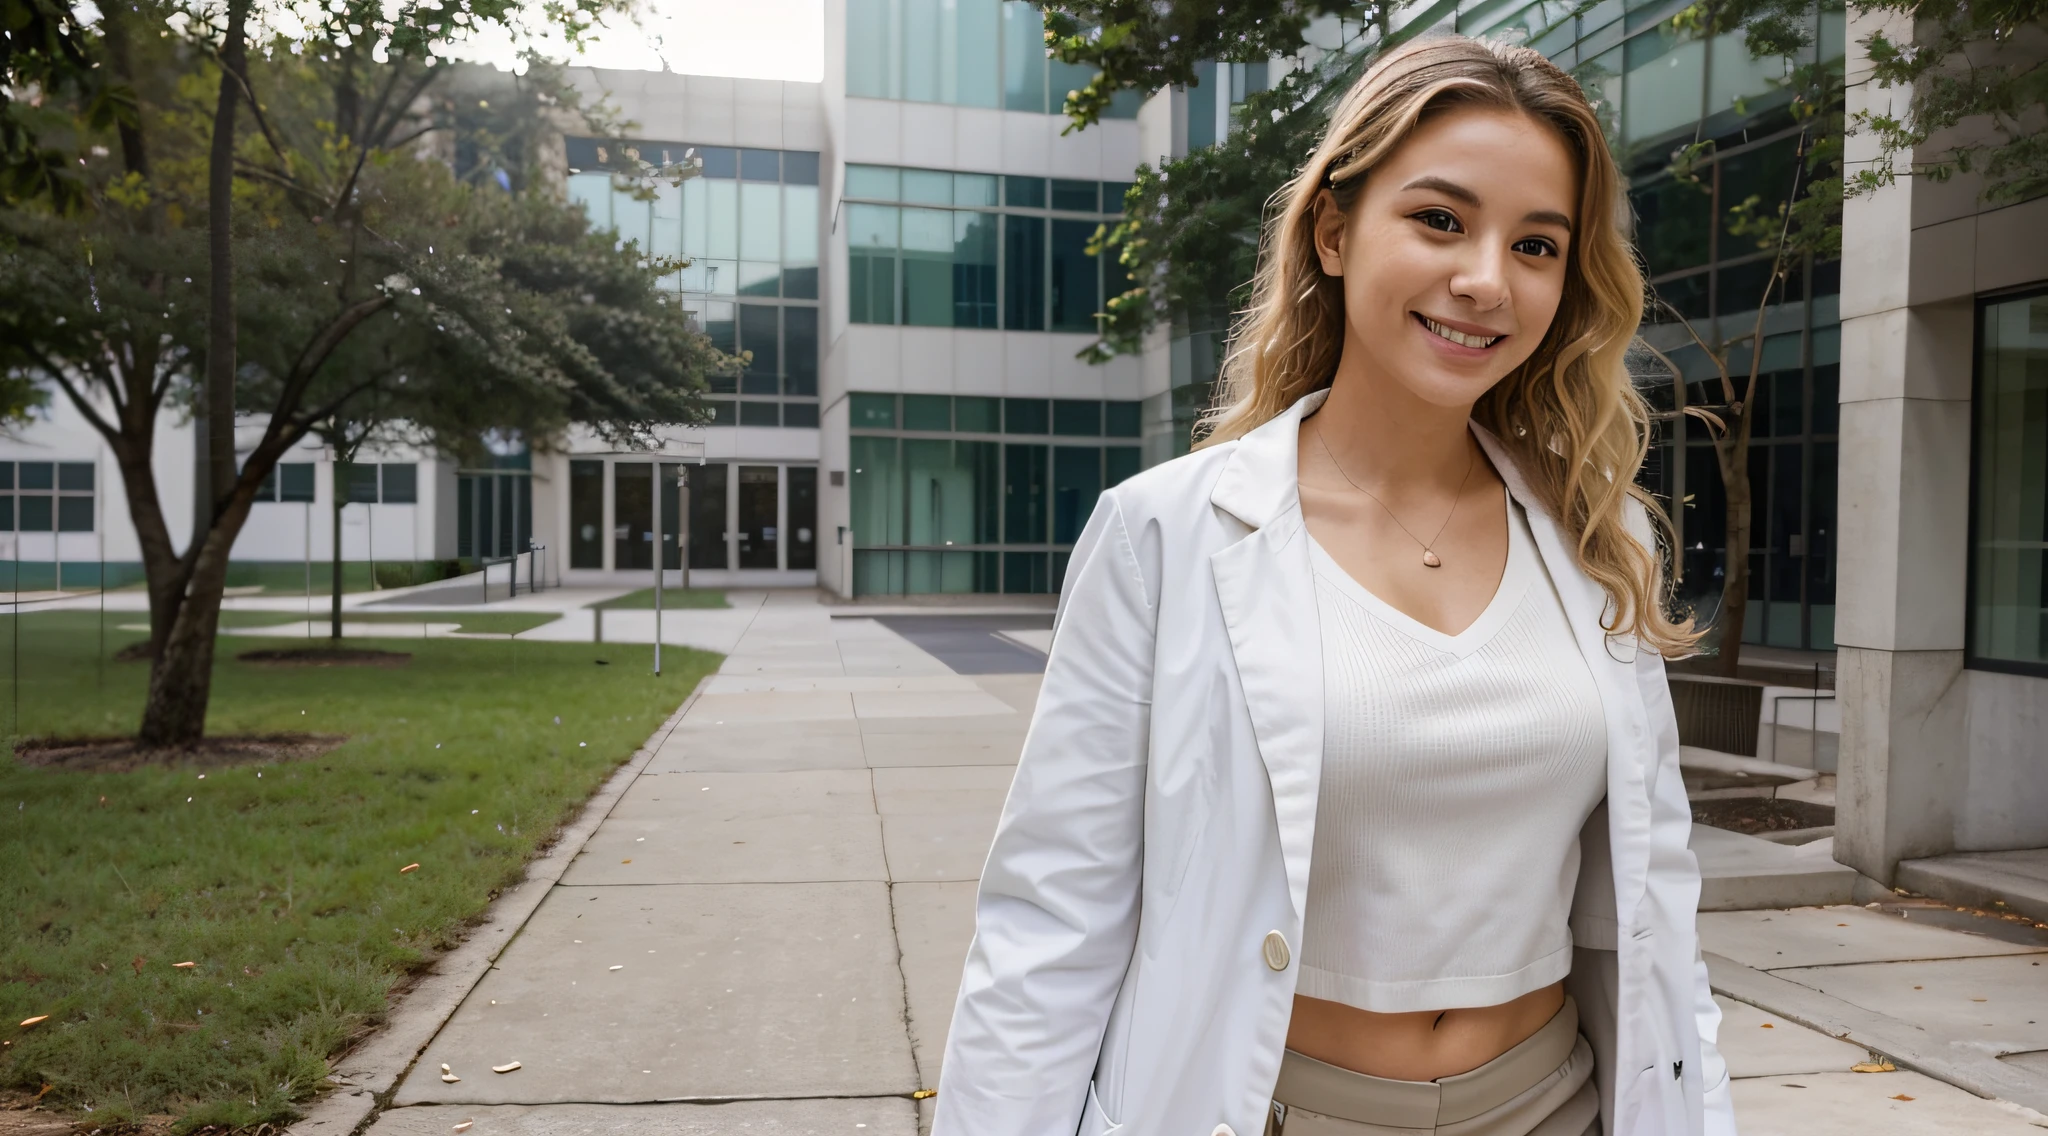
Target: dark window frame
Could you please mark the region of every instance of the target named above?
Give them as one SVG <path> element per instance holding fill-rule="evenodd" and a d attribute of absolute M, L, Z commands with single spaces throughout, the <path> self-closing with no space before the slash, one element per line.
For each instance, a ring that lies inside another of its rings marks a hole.
<path fill-rule="evenodd" d="M 2048 283 L 2035 283 L 2018 288 L 1979 294 L 1973 306 L 1971 400 L 1966 550 L 1964 669 L 2048 679 L 2048 661 L 2035 662 L 1983 656 L 1977 651 L 1976 616 L 1978 594 L 1977 581 L 1978 519 L 1980 438 L 1977 426 L 1977 413 L 1985 393 L 1983 321 L 1985 309 L 1992 306 L 2048 295 Z"/>

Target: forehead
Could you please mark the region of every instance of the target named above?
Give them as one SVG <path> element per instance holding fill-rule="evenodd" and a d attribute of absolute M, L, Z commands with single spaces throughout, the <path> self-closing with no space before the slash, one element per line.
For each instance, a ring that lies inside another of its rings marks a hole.
<path fill-rule="evenodd" d="M 1552 210 L 1575 216 L 1580 178 L 1579 166 L 1566 142 L 1553 127 L 1518 111 L 1488 107 L 1453 107 L 1428 116 L 1377 167 L 1367 181 L 1367 193 L 1393 194 L 1420 177 L 1441 178 L 1471 190 L 1480 198 L 1482 208 L 1506 207 L 1519 214 L 1533 210 Z"/>

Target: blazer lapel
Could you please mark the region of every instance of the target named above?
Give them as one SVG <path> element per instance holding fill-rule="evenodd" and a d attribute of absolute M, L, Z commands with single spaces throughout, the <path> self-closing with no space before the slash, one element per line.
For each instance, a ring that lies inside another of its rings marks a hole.
<path fill-rule="evenodd" d="M 1516 500 L 1524 507 L 1534 540 L 1599 690 L 1605 718 L 1608 747 L 1607 809 L 1618 926 L 1628 929 L 1647 886 L 1651 818 L 1645 757 L 1645 715 L 1634 672 L 1635 642 L 1609 635 L 1601 627 L 1608 604 L 1605 592 L 1579 568 L 1576 557 L 1546 505 L 1537 498 L 1498 439 L 1475 423 L 1474 433 Z"/>
<path fill-rule="evenodd" d="M 1304 914 L 1318 799 L 1323 742 L 1322 655 L 1306 533 L 1298 506 L 1297 433 L 1301 418 L 1318 406 L 1326 394 L 1318 391 L 1240 440 L 1212 495 L 1212 503 L 1251 527 L 1249 535 L 1210 556 L 1212 572 L 1258 749 L 1269 776 L 1282 855 L 1296 918 Z"/>

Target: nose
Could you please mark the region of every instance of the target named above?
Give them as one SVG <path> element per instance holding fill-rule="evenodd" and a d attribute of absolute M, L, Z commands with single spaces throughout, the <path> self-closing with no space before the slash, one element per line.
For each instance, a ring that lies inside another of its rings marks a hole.
<path fill-rule="evenodd" d="M 1469 254 L 1448 282 L 1453 295 L 1469 301 L 1480 311 L 1493 311 L 1508 302 L 1509 290 L 1506 273 L 1508 254 L 1505 249 L 1492 248 L 1475 241 L 1469 248 Z"/>

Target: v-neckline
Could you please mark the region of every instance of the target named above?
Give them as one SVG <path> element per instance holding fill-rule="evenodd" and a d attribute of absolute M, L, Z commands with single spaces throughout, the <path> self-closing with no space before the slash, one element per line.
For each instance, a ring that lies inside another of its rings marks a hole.
<path fill-rule="evenodd" d="M 1518 607 L 1532 576 L 1530 561 L 1535 554 L 1525 521 L 1517 514 L 1518 505 L 1506 490 L 1508 549 L 1499 582 L 1489 602 L 1473 620 L 1456 633 L 1445 632 L 1410 615 L 1376 595 L 1345 568 L 1310 533 L 1309 540 L 1315 576 L 1328 581 L 1346 597 L 1401 632 L 1443 652 L 1463 659 L 1488 642 Z"/>

